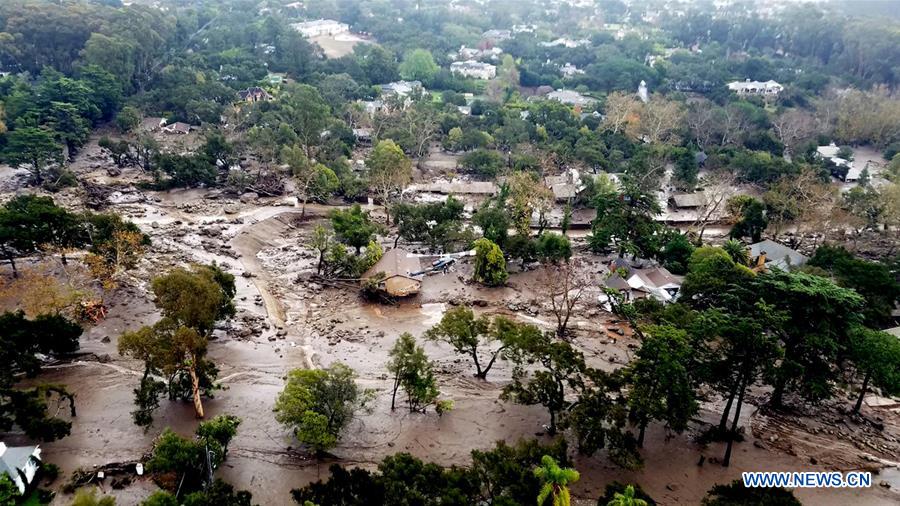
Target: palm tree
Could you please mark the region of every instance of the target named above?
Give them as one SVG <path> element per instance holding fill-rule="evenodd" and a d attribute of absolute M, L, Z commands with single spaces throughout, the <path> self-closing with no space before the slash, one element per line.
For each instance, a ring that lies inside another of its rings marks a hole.
<path fill-rule="evenodd" d="M 646 506 L 648 505 L 647 501 L 635 497 L 635 491 L 634 486 L 628 485 L 623 492 L 616 492 L 611 501 L 607 503 L 607 506 Z"/>
<path fill-rule="evenodd" d="M 570 506 L 570 495 L 567 485 L 578 481 L 580 474 L 575 469 L 567 468 L 561 468 L 551 456 L 543 455 L 541 462 L 541 466 L 534 470 L 534 474 L 542 481 L 543 485 L 537 498 L 537 502 L 538 506 L 544 506 L 547 499 L 551 498 L 551 506 Z"/>

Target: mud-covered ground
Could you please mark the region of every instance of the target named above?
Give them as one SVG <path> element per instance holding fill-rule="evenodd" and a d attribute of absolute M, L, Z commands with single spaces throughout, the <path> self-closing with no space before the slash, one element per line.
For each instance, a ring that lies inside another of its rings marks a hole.
<path fill-rule="evenodd" d="M 83 360 L 48 367 L 38 380 L 65 384 L 77 394 L 78 414 L 69 437 L 42 446 L 45 460 L 59 465 L 64 473 L 54 486 L 58 490 L 74 469 L 141 459 L 165 426 L 189 435 L 197 424 L 190 404 L 164 401 L 147 433 L 132 424 L 132 390 L 137 386 L 142 364 L 119 357 L 116 347 L 119 334 L 153 322 L 158 316 L 147 294 L 147 281 L 172 266 L 215 261 L 225 266 L 238 279 L 237 318 L 218 327 L 208 353 L 219 367 L 222 389 L 204 403 L 208 416 L 229 412 L 244 419 L 219 475 L 240 488 L 251 490 L 258 504 L 290 504 L 289 490 L 326 476 L 332 462 L 371 467 L 386 455 L 402 451 L 445 465 L 468 463 L 470 450 L 485 448 L 500 440 L 540 437 L 548 416 L 540 407 L 525 407 L 497 400 L 510 372 L 509 364 L 498 363 L 486 382 L 474 380 L 470 363 L 444 346 L 424 342 L 428 355 L 436 361 L 441 395 L 454 401 L 453 411 L 441 417 L 390 410 L 389 383 L 384 367 L 388 350 L 402 331 L 419 336 L 453 304 L 470 303 L 480 312 L 507 315 L 549 328 L 553 319 L 539 290 L 540 271 L 512 272 L 508 288 L 487 289 L 466 282 L 472 266 L 462 261 L 450 273 L 427 277 L 418 296 L 391 306 L 363 300 L 355 287 L 331 287 L 307 281 L 316 257 L 305 245 L 307 236 L 330 208 L 310 205 L 303 220 L 294 198 L 229 198 L 208 190 L 153 192 L 137 190 L 132 183 L 144 176 L 130 169 L 112 178 L 91 147 L 73 164 L 81 180 L 116 188 L 108 198 L 109 208 L 137 222 L 152 239 L 152 245 L 129 283 L 105 296 L 110 315 L 82 336 Z M 610 464 L 603 451 L 590 458 L 574 456 L 583 478 L 572 488 L 575 497 L 590 505 L 612 479 L 639 483 L 661 504 L 697 504 L 711 486 L 738 478 L 743 470 L 880 470 L 871 490 L 798 490 L 796 495 L 809 504 L 896 504 L 900 499 L 900 473 L 897 469 L 900 426 L 897 404 L 873 397 L 860 418 L 842 414 L 851 404 L 846 398 L 795 413 L 770 415 L 756 407 L 765 392 L 757 392 L 743 412 L 746 441 L 737 445 L 731 468 L 723 468 L 714 460 L 724 452 L 721 444 L 702 446 L 693 441 L 706 425 L 717 421 L 720 406 L 715 402 L 706 403 L 689 432 L 672 436 L 656 425 L 649 430 L 643 454 L 646 464 L 640 472 L 623 471 Z M 355 420 L 330 460 L 316 461 L 274 419 L 272 408 L 286 372 L 293 368 L 323 366 L 341 360 L 359 373 L 361 384 L 379 392 L 372 412 Z M 592 365 L 609 370 L 626 363 L 637 345 L 628 328 L 595 304 L 596 293 L 586 293 L 573 320 L 574 342 Z M 123 490 L 106 490 L 120 497 L 119 504 L 134 504 L 154 490 L 152 484 L 141 479 Z M 603 259 L 580 252 L 577 260 L 584 274 L 598 280 Z M 83 189 L 70 189 L 53 196 L 71 208 L 83 206 Z M 59 493 L 56 504 L 68 504 L 69 497 Z M 384 237 L 384 246 L 391 247 L 394 238 Z"/>

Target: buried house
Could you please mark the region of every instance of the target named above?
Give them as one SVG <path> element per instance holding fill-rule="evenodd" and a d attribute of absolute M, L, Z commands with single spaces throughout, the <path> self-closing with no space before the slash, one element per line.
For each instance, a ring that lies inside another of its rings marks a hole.
<path fill-rule="evenodd" d="M 670 303 L 677 299 L 682 285 L 683 277 L 674 275 L 663 267 L 635 268 L 621 266 L 612 270 L 611 274 L 602 284 L 604 288 L 620 293 L 624 302 L 632 302 L 638 299 L 647 298 L 652 298 L 664 303 Z M 607 310 L 611 310 L 610 298 L 604 293 L 600 298 L 600 302 Z"/>
<path fill-rule="evenodd" d="M 420 262 L 418 257 L 412 256 L 403 249 L 395 248 L 385 253 L 379 261 L 362 275 L 362 284 L 364 288 L 374 290 L 388 295 L 392 297 L 404 297 L 417 294 L 420 290 L 423 276 Z"/>

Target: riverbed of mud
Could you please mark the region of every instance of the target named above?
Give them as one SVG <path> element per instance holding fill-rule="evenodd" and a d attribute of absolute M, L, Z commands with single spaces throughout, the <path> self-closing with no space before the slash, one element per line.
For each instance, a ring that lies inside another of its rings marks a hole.
<path fill-rule="evenodd" d="M 548 421 L 544 410 L 498 401 L 499 393 L 512 370 L 500 361 L 486 382 L 473 379 L 471 364 L 445 346 L 423 343 L 436 366 L 442 397 L 454 400 L 454 410 L 443 416 L 390 411 L 389 381 L 385 371 L 388 350 L 402 331 L 419 336 L 453 304 L 470 303 L 481 313 L 504 314 L 552 329 L 553 317 L 536 289 L 540 271 L 512 272 L 508 288 L 487 289 L 467 282 L 471 267 L 463 260 L 448 273 L 427 277 L 419 296 L 390 306 L 365 300 L 354 287 L 332 287 L 309 281 L 316 258 L 305 242 L 315 224 L 322 221 L 330 207 L 309 205 L 302 219 L 295 198 L 229 198 L 209 190 L 154 192 L 137 190 L 132 183 L 145 176 L 130 170 L 112 179 L 100 163 L 74 164 L 82 180 L 116 187 L 107 207 L 133 220 L 152 238 L 152 246 L 125 287 L 105 294 L 110 314 L 81 337 L 85 359 L 48 367 L 39 380 L 67 385 L 77 395 L 78 414 L 69 437 L 42 446 L 45 460 L 59 465 L 64 473 L 54 486 L 58 490 L 74 469 L 141 459 L 164 426 L 189 435 L 197 425 L 190 404 L 164 401 L 151 428 L 146 433 L 131 423 L 132 391 L 138 384 L 141 364 L 118 356 L 116 349 L 119 334 L 154 322 L 158 315 L 147 294 L 147 281 L 172 266 L 216 261 L 237 277 L 237 317 L 217 328 L 208 356 L 219 366 L 222 389 L 204 403 L 208 417 L 228 412 L 244 419 L 219 475 L 240 488 L 250 490 L 258 504 L 290 504 L 289 490 L 326 476 L 331 462 L 372 467 L 384 456 L 403 451 L 442 464 L 466 464 L 471 450 L 490 447 L 496 441 L 544 436 L 542 425 Z M 590 458 L 575 457 L 582 477 L 572 490 L 578 500 L 591 505 L 611 480 L 637 482 L 661 504 L 697 504 L 711 486 L 738 478 L 742 471 L 883 469 L 870 490 L 797 490 L 797 496 L 809 504 L 896 504 L 900 499 L 900 481 L 896 467 L 900 434 L 897 405 L 864 406 L 865 420 L 840 413 L 841 401 L 788 415 L 769 415 L 752 404 L 743 412 L 746 441 L 737 445 L 731 468 L 723 468 L 713 460 L 724 452 L 720 444 L 702 446 L 693 441 L 706 425 L 717 421 L 718 403 L 707 402 L 686 434 L 672 435 L 655 425 L 649 429 L 643 454 L 646 464 L 642 471 L 626 471 L 613 466 L 602 452 Z M 286 372 L 293 368 L 326 366 L 338 360 L 356 369 L 364 386 L 378 391 L 372 412 L 358 417 L 330 459 L 315 461 L 274 418 L 272 408 Z M 582 350 L 591 365 L 611 370 L 627 362 L 637 344 L 628 327 L 596 305 L 596 294 L 585 294 L 572 324 L 574 345 Z M 119 504 L 134 504 L 154 490 L 144 479 L 121 490 L 105 489 L 119 498 Z M 75 188 L 53 196 L 59 202 L 75 208 L 83 206 L 84 192 Z M 602 259 L 579 253 L 584 274 L 597 277 Z M 71 499 L 60 492 L 55 504 L 67 504 Z M 391 247 L 393 239 L 384 237 L 384 246 Z M 750 401 L 760 405 L 761 393 Z"/>

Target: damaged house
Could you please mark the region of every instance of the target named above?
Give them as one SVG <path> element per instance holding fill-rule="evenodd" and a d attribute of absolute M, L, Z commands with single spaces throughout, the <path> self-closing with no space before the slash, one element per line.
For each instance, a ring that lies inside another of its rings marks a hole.
<path fill-rule="evenodd" d="M 392 297 L 405 297 L 417 294 L 420 290 L 423 276 L 419 258 L 411 255 L 403 249 L 395 248 L 383 254 L 381 259 L 362 276 L 362 284 L 364 288 L 374 290 Z"/>

